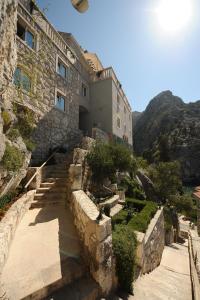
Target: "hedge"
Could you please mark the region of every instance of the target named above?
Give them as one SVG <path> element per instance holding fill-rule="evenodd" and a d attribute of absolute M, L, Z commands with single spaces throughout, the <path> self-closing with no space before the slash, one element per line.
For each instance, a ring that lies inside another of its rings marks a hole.
<path fill-rule="evenodd" d="M 129 293 L 133 293 L 132 288 L 133 290 L 132 283 L 134 278 L 135 262 L 135 254 L 137 246 L 137 242 L 135 234 L 131 229 L 126 226 L 122 225 L 117 225 L 114 230 L 113 233 L 113 248 L 114 254 L 116 258 L 116 271 L 119 282 L 119 287 Z"/>
<path fill-rule="evenodd" d="M 146 232 L 147 229 L 150 222 L 152 218 L 155 214 L 158 208 L 157 204 L 153 202 L 149 201 L 144 201 L 132 199 L 126 199 L 126 208 L 120 212 L 112 218 L 112 222 L 113 228 L 118 224 L 122 224 L 126 225 L 135 231 Z M 133 213 L 132 217 L 128 221 L 128 216 L 130 209 L 135 209 L 133 210 L 138 213 L 135 214 Z"/>

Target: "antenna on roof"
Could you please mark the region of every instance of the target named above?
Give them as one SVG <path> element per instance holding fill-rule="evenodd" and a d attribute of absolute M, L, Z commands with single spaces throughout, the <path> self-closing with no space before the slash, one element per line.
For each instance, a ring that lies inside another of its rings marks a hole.
<path fill-rule="evenodd" d="M 88 0 L 71 0 L 71 2 L 73 6 L 78 12 L 83 13 L 88 10 L 89 6 Z"/>

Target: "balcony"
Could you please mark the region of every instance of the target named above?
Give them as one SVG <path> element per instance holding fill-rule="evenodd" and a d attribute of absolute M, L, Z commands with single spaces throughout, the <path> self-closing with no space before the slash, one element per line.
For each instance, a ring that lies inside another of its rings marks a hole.
<path fill-rule="evenodd" d="M 105 69 L 104 69 L 100 71 L 96 72 L 96 74 L 92 76 L 92 81 L 95 82 L 100 81 L 98 80 L 103 80 L 112 79 L 115 83 L 120 93 L 122 98 L 129 108 L 131 112 L 132 111 L 131 107 L 127 98 L 122 88 L 122 86 L 117 77 L 112 67 L 110 67 Z"/>

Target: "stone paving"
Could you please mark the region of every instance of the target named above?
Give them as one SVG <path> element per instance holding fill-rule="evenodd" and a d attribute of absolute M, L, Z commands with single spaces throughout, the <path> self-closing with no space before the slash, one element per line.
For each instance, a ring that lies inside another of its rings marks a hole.
<path fill-rule="evenodd" d="M 17 300 L 33 293 L 41 290 L 46 286 L 50 286 L 57 282 L 62 285 L 61 281 L 64 275 L 67 279 L 69 282 L 71 277 L 75 275 L 70 273 L 69 268 L 72 272 L 76 272 L 77 278 L 82 276 L 82 271 L 79 265 L 80 248 L 75 228 L 73 224 L 73 220 L 69 210 L 62 207 L 50 207 L 32 209 L 28 211 L 17 228 L 14 239 L 11 246 L 9 256 L 3 271 L 2 278 L 5 289 L 10 300 Z"/>
<path fill-rule="evenodd" d="M 165 246 L 160 266 L 152 272 L 141 277 L 134 283 L 134 296 L 129 296 L 128 299 L 131 300 L 192 300 L 191 287 L 190 275 L 189 262 L 189 256 L 188 251 L 187 244 L 179 244 L 175 243 L 169 246 Z"/>

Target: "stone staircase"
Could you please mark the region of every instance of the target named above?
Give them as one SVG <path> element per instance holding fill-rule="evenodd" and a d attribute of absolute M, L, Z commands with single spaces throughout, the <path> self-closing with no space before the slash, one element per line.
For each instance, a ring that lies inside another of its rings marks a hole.
<path fill-rule="evenodd" d="M 26 214 L 17 228 L 8 259 L 3 272 L 3 282 L 7 295 L 10 300 L 31 299 L 51 299 L 96 300 L 99 293 L 98 285 L 91 279 L 87 270 L 81 258 L 81 248 L 79 238 L 73 223 L 73 217 L 67 205 L 67 185 L 68 167 L 71 161 L 65 155 L 61 155 L 57 157 L 58 163 L 48 167 L 48 171 L 47 175 L 36 192 L 30 209 Z"/>
<path fill-rule="evenodd" d="M 49 171 L 48 172 L 48 176 L 41 184 L 39 190 L 38 188 L 34 197 L 34 201 L 32 203 L 31 208 L 39 208 L 44 207 L 49 205 L 54 206 L 65 206 L 66 200 L 67 186 L 66 188 L 67 182 L 67 166 L 64 162 L 63 164 L 58 164 L 51 166 Z"/>
<path fill-rule="evenodd" d="M 142 276 L 138 278 L 134 284 L 134 296 L 129 297 L 130 300 L 169 300 L 167 299 L 176 300 L 192 300 L 190 276 L 189 264 L 188 251 L 186 245 L 173 244 L 169 247 L 166 246 L 164 251 L 162 260 L 160 266 L 150 273 Z"/>
<path fill-rule="evenodd" d="M 112 217 L 117 214 L 117 213 L 123 209 L 123 205 L 121 204 L 120 203 L 120 199 L 119 195 L 115 195 L 109 199 L 105 201 L 100 204 L 100 208 L 101 206 L 103 207 L 107 205 L 109 205 L 111 210 L 110 211 L 110 216 Z"/>

